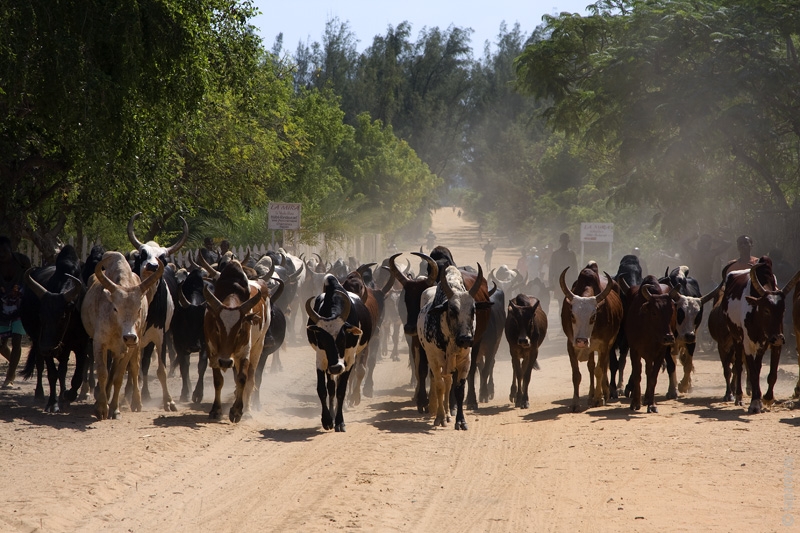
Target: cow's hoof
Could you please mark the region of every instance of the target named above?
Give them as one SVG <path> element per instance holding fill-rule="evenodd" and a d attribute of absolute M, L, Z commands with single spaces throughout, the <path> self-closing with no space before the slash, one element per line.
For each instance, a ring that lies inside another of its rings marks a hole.
<path fill-rule="evenodd" d="M 589 401 L 589 407 L 601 407 L 605 405 L 605 401 L 603 398 L 597 399 L 598 398 L 594 398 Z"/>
<path fill-rule="evenodd" d="M 677 399 L 678 397 L 677 391 L 673 390 L 669 390 L 666 395 L 666 399 L 670 400 Z"/>
<path fill-rule="evenodd" d="M 480 408 L 479 407 L 478 403 L 473 401 L 474 402 L 469 402 L 465 405 L 466 409 L 471 410 L 477 410 Z M 455 414 L 452 412 L 451 410 L 451 414 Z"/>
<path fill-rule="evenodd" d="M 187 393 L 181 393 L 180 398 L 180 402 L 183 403 L 188 403 L 189 401 L 189 394 Z"/>
<path fill-rule="evenodd" d="M 218 409 L 212 409 L 209 414 L 209 418 L 215 420 L 221 420 L 222 416 L 221 409 L 217 408 Z"/>
<path fill-rule="evenodd" d="M 62 396 L 61 400 L 66 403 L 70 403 L 74 402 L 77 398 L 78 394 L 78 392 L 74 390 L 66 390 L 62 395 Z"/>
<path fill-rule="evenodd" d="M 641 404 L 638 404 L 632 403 L 630 407 L 631 410 L 637 411 L 641 409 Z"/>
<path fill-rule="evenodd" d="M 647 413 L 658 413 L 658 409 L 656 405 L 648 405 L 647 408 Z"/>
<path fill-rule="evenodd" d="M 683 394 L 689 393 L 691 390 L 691 385 L 684 383 L 680 383 L 678 387 L 678 391 Z"/>
<path fill-rule="evenodd" d="M 175 412 L 178 410 L 176 405 L 174 401 L 171 401 L 164 404 L 164 410 L 169 412 L 170 411 Z"/>
<path fill-rule="evenodd" d="M 631 387 L 627 385 L 626 386 L 624 389 L 624 396 L 629 399 L 632 393 L 632 387 Z"/>
<path fill-rule="evenodd" d="M 520 408 L 525 409 L 529 409 L 530 405 L 528 400 L 525 400 L 521 403 Z"/>
<path fill-rule="evenodd" d="M 434 427 L 445 427 L 445 423 L 444 416 L 440 415 L 437 415 L 434 421 Z"/>
<path fill-rule="evenodd" d="M 417 407 L 419 415 L 420 414 L 424 414 L 428 413 L 428 407 L 425 405 L 418 405 Z"/>
<path fill-rule="evenodd" d="M 761 401 L 752 401 L 749 407 L 748 412 L 751 414 L 758 414 L 762 413 L 763 409 L 763 406 Z"/>
<path fill-rule="evenodd" d="M 580 408 L 578 404 L 574 404 L 571 406 L 571 410 L 574 414 L 575 413 L 579 412 Z"/>
<path fill-rule="evenodd" d="M 337 424 L 334 429 L 336 433 L 337 432 L 345 432 L 345 424 L 343 423 L 339 424 Z"/>
<path fill-rule="evenodd" d="M 151 398 L 151 396 L 148 389 L 142 389 L 141 393 L 141 397 L 143 402 L 150 402 Z"/>
<path fill-rule="evenodd" d="M 119 409 L 117 409 L 111 413 L 110 419 L 118 420 L 121 419 L 121 413 Z"/>
<path fill-rule="evenodd" d="M 371 386 L 366 386 L 365 384 L 365 386 L 362 393 L 364 397 L 371 398 L 373 397 L 373 387 Z"/>
<path fill-rule="evenodd" d="M 726 394 L 722 399 L 723 402 L 730 402 L 734 401 L 734 397 L 732 393 L 730 394 Z"/>
<path fill-rule="evenodd" d="M 192 402 L 199 404 L 202 402 L 203 398 L 203 391 L 201 390 L 195 390 L 192 395 Z"/>
<path fill-rule="evenodd" d="M 465 420 L 459 421 L 457 420 L 455 424 L 455 429 L 458 430 L 462 430 L 466 431 L 468 428 L 467 429 L 467 424 Z"/>
<path fill-rule="evenodd" d="M 35 399 L 44 399 L 45 397 L 44 391 L 42 387 L 37 387 L 35 391 Z"/>
<path fill-rule="evenodd" d="M 619 392 L 616 388 L 612 388 L 610 391 L 610 399 L 619 399 Z"/>

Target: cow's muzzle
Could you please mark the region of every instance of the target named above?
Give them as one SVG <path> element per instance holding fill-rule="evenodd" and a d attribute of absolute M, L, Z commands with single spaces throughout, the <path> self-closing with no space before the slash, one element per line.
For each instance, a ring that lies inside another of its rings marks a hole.
<path fill-rule="evenodd" d="M 344 369 L 344 365 L 341 363 L 337 363 L 337 364 L 329 366 L 328 370 L 329 374 L 333 375 L 337 375 L 342 373 Z"/>
<path fill-rule="evenodd" d="M 785 338 L 783 334 L 779 334 L 776 336 L 771 337 L 769 343 L 771 346 L 778 347 L 783 346 L 784 342 L 785 342 Z"/>
<path fill-rule="evenodd" d="M 471 347 L 473 342 L 473 337 L 468 335 L 461 335 L 456 338 L 456 345 L 461 348 Z"/>
<path fill-rule="evenodd" d="M 517 343 L 520 346 L 526 348 L 530 346 L 530 339 L 527 337 L 521 337 L 523 338 L 518 338 Z"/>
<path fill-rule="evenodd" d="M 588 348 L 590 344 L 589 339 L 587 338 L 580 338 L 580 337 L 575 339 L 574 343 L 574 347 L 577 348 Z"/>
<path fill-rule="evenodd" d="M 123 338 L 124 343 L 128 346 L 132 346 L 138 343 L 138 336 L 135 334 L 125 334 L 124 333 Z"/>
<path fill-rule="evenodd" d="M 668 334 L 664 336 L 662 340 L 662 344 L 665 346 L 672 346 L 675 342 L 675 338 L 673 334 Z"/>
<path fill-rule="evenodd" d="M 683 336 L 685 342 L 689 344 L 695 343 L 696 341 L 696 334 L 694 333 L 688 333 Z"/>
<path fill-rule="evenodd" d="M 233 359 L 229 358 L 219 358 L 218 361 L 220 368 L 224 369 L 228 369 L 232 367 L 234 362 Z"/>

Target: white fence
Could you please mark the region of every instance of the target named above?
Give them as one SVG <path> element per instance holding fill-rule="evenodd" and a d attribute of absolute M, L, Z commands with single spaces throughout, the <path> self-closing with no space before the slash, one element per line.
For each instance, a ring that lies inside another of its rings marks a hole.
<path fill-rule="evenodd" d="M 314 253 L 319 254 L 325 261 L 332 262 L 339 258 L 347 259 L 352 256 L 358 259 L 362 263 L 382 261 L 386 256 L 386 245 L 382 234 L 365 234 L 343 241 L 335 241 L 326 239 L 324 234 L 320 234 L 317 240 L 319 244 L 314 246 L 301 243 L 295 243 L 287 238 L 284 244 L 284 249 L 291 254 L 299 256 L 303 253 L 306 259 L 311 258 Z M 242 260 L 246 255 L 248 249 L 252 250 L 252 255 L 257 258 L 269 250 L 276 250 L 279 246 L 275 243 L 263 243 L 244 246 L 235 246 L 231 248 L 237 258 Z M 39 250 L 30 241 L 22 240 L 19 246 L 19 251 L 30 257 L 33 265 L 39 267 L 42 263 L 42 256 Z M 80 258 L 84 260 L 93 246 L 97 244 L 101 244 L 99 240 L 91 241 L 84 237 L 80 245 L 76 245 L 73 238 L 68 238 L 68 243 L 74 246 Z M 188 266 L 188 254 L 192 253 L 195 259 L 199 249 L 182 249 L 170 259 L 178 266 Z M 292 237 L 290 232 L 286 232 L 288 238 Z"/>

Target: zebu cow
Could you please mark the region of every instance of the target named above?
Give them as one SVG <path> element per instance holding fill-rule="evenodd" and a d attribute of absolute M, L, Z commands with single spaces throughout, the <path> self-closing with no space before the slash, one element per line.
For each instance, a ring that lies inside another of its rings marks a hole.
<path fill-rule="evenodd" d="M 732 358 L 736 405 L 742 405 L 741 370 L 746 360 L 752 394 L 749 413 L 761 413 L 765 403 L 768 408 L 774 401 L 774 392 L 781 349 L 784 342 L 782 327 L 786 296 L 797 284 L 800 279 L 800 271 L 781 289 L 777 290 L 777 281 L 772 271 L 772 260 L 765 256 L 748 270 L 741 270 L 726 273 L 724 293 L 717 306 L 724 317 L 725 328 L 715 327 L 711 335 L 717 335 L 725 342 L 725 335 L 730 335 L 732 347 L 729 353 L 723 354 L 722 342 L 720 345 L 720 357 L 727 357 L 722 361 L 724 369 Z M 768 376 L 768 389 L 762 398 L 760 383 L 760 374 L 763 356 L 767 348 L 771 349 L 770 368 Z"/>
<path fill-rule="evenodd" d="M 94 365 L 97 373 L 97 387 L 95 391 L 95 410 L 98 420 L 120 417 L 119 396 L 124 374 L 127 369 L 132 391 L 131 411 L 141 411 L 141 394 L 138 386 L 139 370 L 139 348 L 141 337 L 145 330 L 148 307 L 148 293 L 154 290 L 164 271 L 164 265 L 158 259 L 158 270 L 143 281 L 131 270 L 124 256 L 117 252 L 107 252 L 96 268 L 81 307 L 81 318 L 87 333 L 93 340 Z M 110 353 L 111 379 L 109 382 L 109 362 L 107 357 Z"/>
<path fill-rule="evenodd" d="M 159 281 L 155 294 L 149 303 L 147 319 L 147 328 L 142 337 L 140 345 L 142 352 L 141 359 L 142 383 L 142 398 L 146 401 L 150 399 L 148 375 L 151 356 L 154 350 L 158 359 L 157 375 L 162 389 L 162 404 L 165 411 L 176 411 L 177 408 L 168 390 L 167 383 L 166 356 L 167 342 L 171 342 L 167 337 L 175 309 L 178 304 L 178 286 L 174 270 L 168 264 L 168 258 L 182 247 L 189 235 L 188 225 L 182 216 L 183 234 L 176 243 L 166 248 L 153 241 L 142 243 L 137 239 L 134 229 L 134 222 L 143 214 L 139 212 L 132 216 L 127 227 L 127 233 L 130 241 L 137 250 L 132 270 L 143 279 L 145 270 L 151 271 L 155 270 L 157 261 L 164 264 L 164 273 Z"/>
<path fill-rule="evenodd" d="M 531 375 L 533 369 L 539 370 L 539 366 L 537 361 L 539 348 L 544 340 L 548 326 L 547 315 L 537 299 L 523 294 L 519 294 L 509 301 L 505 324 L 505 336 L 509 346 L 513 370 L 512 382 L 509 399 L 517 408 L 529 409 L 529 397 L 528 392 Z"/>
<path fill-rule="evenodd" d="M 667 359 L 667 369 L 669 374 L 670 382 L 667 399 L 677 398 L 677 392 L 685 393 L 690 392 L 692 387 L 691 374 L 693 370 L 693 356 L 696 346 L 697 332 L 703 319 L 703 306 L 714 298 L 723 285 L 721 284 L 707 295 L 701 295 L 699 284 L 696 280 L 688 275 L 689 270 L 687 266 L 679 266 L 658 282 L 667 284 L 676 289 L 679 296 L 675 299 L 676 311 L 676 322 L 675 341 L 672 347 L 670 355 Z M 679 361 L 683 368 L 683 378 L 677 384 L 676 366 Z"/>
<path fill-rule="evenodd" d="M 80 265 L 75 249 L 68 244 L 57 255 L 55 265 L 25 272 L 25 280 L 28 290 L 24 293 L 21 308 L 22 323 L 32 342 L 22 376 L 26 379 L 31 377 L 35 367 L 37 372 L 36 398 L 43 398 L 42 375 L 43 367 L 46 363 L 50 392 L 45 412 L 59 412 L 67 404 L 76 399 L 84 377 L 87 357 L 86 352 L 88 337 L 79 316 L 84 287 L 80 277 Z M 75 352 L 76 364 L 69 391 L 65 383 L 70 352 Z M 57 382 L 61 387 L 61 396 L 56 395 Z M 56 370 L 55 359 L 59 360 Z"/>
<path fill-rule="evenodd" d="M 255 384 L 255 374 L 263 348 L 265 335 L 269 327 L 270 311 L 269 288 L 261 280 L 255 281 L 248 280 L 237 260 L 230 260 L 215 281 L 213 292 L 204 285 L 204 294 L 207 306 L 204 321 L 204 330 L 208 347 L 209 361 L 213 374 L 215 397 L 209 416 L 213 419 L 220 419 L 222 415 L 220 394 L 224 381 L 223 372 L 232 367 L 236 386 L 235 399 L 229 411 L 229 420 L 235 423 L 249 416 L 251 395 Z"/>
<path fill-rule="evenodd" d="M 609 353 L 616 339 L 622 321 L 623 309 L 614 282 L 605 271 L 606 283 L 601 283 L 596 263 L 591 262 L 579 274 L 571 289 L 567 287 L 565 278 L 568 267 L 563 270 L 558 281 L 565 298 L 562 306 L 561 319 L 562 327 L 567 339 L 567 347 L 570 359 L 574 392 L 572 406 L 573 413 L 579 410 L 579 386 L 582 379 L 578 363 L 586 361 L 589 372 L 590 384 L 589 391 L 590 407 L 603 406 L 609 397 L 608 369 Z M 597 365 L 593 356 L 596 351 L 598 355 Z"/>
<path fill-rule="evenodd" d="M 506 299 L 502 303 L 501 308 L 505 309 L 508 304 L 508 299 L 513 294 L 517 293 L 527 284 L 527 279 L 516 269 L 509 269 L 507 265 L 503 264 L 496 268 L 491 270 L 488 279 L 489 283 L 495 283 L 499 290 L 503 291 Z"/>
<path fill-rule="evenodd" d="M 625 316 L 625 329 L 630 348 L 632 367 L 631 376 L 632 388 L 630 409 L 639 410 L 642 404 L 641 384 L 642 366 L 642 359 L 644 359 L 647 382 L 644 400 L 648 413 L 657 412 L 654 396 L 659 372 L 675 341 L 676 319 L 675 301 L 681 297 L 676 289 L 661 285 L 654 276 L 646 276 L 639 287 L 631 287 L 629 308 Z"/>
<path fill-rule="evenodd" d="M 629 291 L 631 287 L 638 287 L 643 279 L 643 271 L 637 256 L 630 254 L 622 257 L 614 279 L 621 287 L 620 295 L 623 311 L 623 319 L 615 342 L 610 353 L 610 392 L 611 398 L 618 399 L 620 394 L 630 396 L 630 386 L 623 388 L 623 376 L 629 349 L 628 340 L 625 334 L 625 319 L 630 299 Z"/>
<path fill-rule="evenodd" d="M 433 426 L 444 426 L 450 417 L 449 401 L 454 371 L 456 375 L 455 396 L 457 404 L 455 428 L 459 430 L 466 430 L 467 426 L 463 411 L 463 402 L 466 379 L 470 366 L 470 351 L 473 345 L 476 325 L 475 308 L 475 296 L 480 288 L 483 277 L 480 267 L 477 280 L 468 292 L 460 272 L 455 266 L 447 266 L 436 288 L 431 287 L 423 293 L 422 305 L 417 322 L 417 331 L 422 348 L 427 356 L 432 375 L 431 382 L 431 411 L 436 414 Z"/>
<path fill-rule="evenodd" d="M 321 295 L 307 299 L 305 307 L 308 315 L 307 332 L 308 341 L 316 352 L 317 390 L 322 406 L 321 420 L 324 429 L 345 432 L 343 409 L 348 380 L 358 354 L 365 349 L 371 339 L 372 327 L 370 314 L 358 295 L 346 292 L 333 274 L 327 274 L 324 280 Z"/>

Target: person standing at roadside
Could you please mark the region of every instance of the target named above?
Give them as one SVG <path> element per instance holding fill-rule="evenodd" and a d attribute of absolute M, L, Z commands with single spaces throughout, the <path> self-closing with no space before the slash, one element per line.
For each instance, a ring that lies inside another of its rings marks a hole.
<path fill-rule="evenodd" d="M 567 233 L 562 233 L 559 238 L 560 247 L 552 252 L 548 277 L 548 286 L 560 302 L 562 301 L 561 292 L 559 285 L 559 279 L 565 268 L 569 267 L 565 278 L 568 288 L 577 279 L 578 273 L 577 261 L 575 253 L 569 248 L 570 238 Z"/>
<path fill-rule="evenodd" d="M 756 264 L 759 259 L 751 255 L 753 241 L 748 235 L 741 235 L 736 239 L 737 249 L 739 253 L 738 258 L 729 261 L 726 266 L 726 272 L 730 272 L 738 270 L 745 270 Z"/>
<path fill-rule="evenodd" d="M 20 316 L 20 306 L 25 287 L 24 282 L 24 274 L 31 266 L 31 261 L 26 255 L 13 251 L 10 239 L 5 236 L 0 236 L 0 352 L 9 362 L 6 376 L 1 388 L 11 388 L 16 378 L 16 371 L 21 355 L 21 346 L 22 338 L 25 333 Z M 11 341 L 11 349 L 7 344 L 10 337 Z"/>

